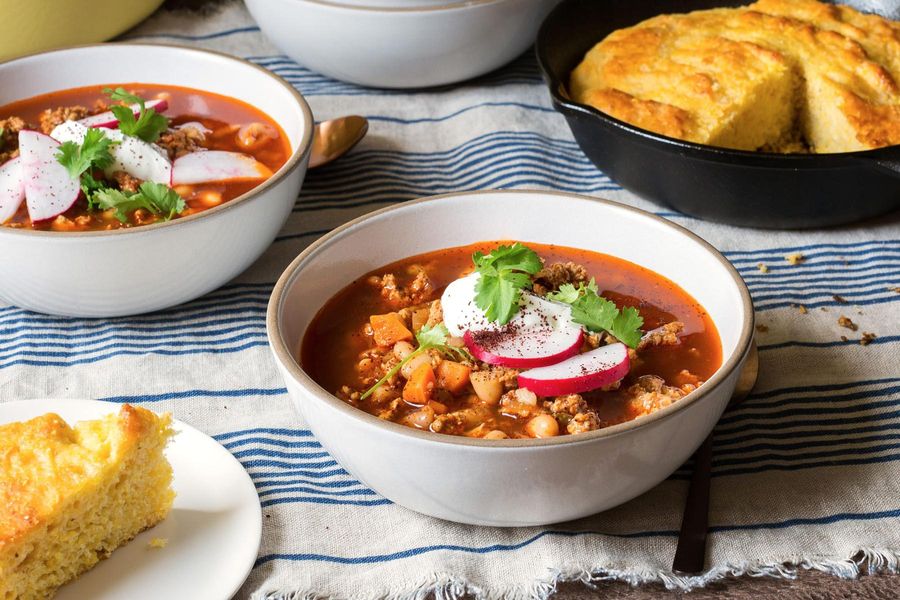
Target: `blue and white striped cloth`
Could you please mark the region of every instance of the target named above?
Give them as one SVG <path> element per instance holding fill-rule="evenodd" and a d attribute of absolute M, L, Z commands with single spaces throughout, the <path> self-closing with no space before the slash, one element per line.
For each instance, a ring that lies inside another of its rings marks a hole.
<path fill-rule="evenodd" d="M 213 435 L 245 465 L 257 486 L 264 511 L 264 538 L 257 564 L 238 597 L 422 598 L 428 590 L 450 599 L 466 592 L 487 599 L 545 598 L 560 580 L 618 579 L 691 587 L 732 572 L 789 576 L 800 566 L 853 577 L 859 552 L 881 567 L 896 569 L 900 555 L 900 253 L 900 228 L 895 217 L 848 228 L 806 232 L 751 231 L 702 222 L 633 197 L 596 170 L 579 151 L 562 117 L 553 111 L 530 52 L 497 73 L 452 88 L 411 94 L 370 90 L 331 80 L 298 66 L 264 39 L 241 4 L 229 4 L 212 16 L 162 12 L 124 38 L 190 44 L 243 56 L 283 76 L 306 95 L 318 119 L 361 113 L 371 120 L 370 135 L 349 157 L 310 173 L 286 227 L 263 258 L 233 282 L 199 300 L 157 314 L 108 320 L 63 319 L 0 306 L 0 399 L 90 397 L 163 409 Z M 694 579 L 675 577 L 669 570 L 684 500 L 686 469 L 628 505 L 582 521 L 545 528 L 497 529 L 462 526 L 427 518 L 393 505 L 349 476 L 321 447 L 292 408 L 266 347 L 264 316 L 269 290 L 284 267 L 311 241 L 345 221 L 388 204 L 437 193 L 486 188 L 553 189 L 604 196 L 656 212 L 700 234 L 725 252 L 749 284 L 758 312 L 761 367 L 757 390 L 741 407 L 726 414 L 716 431 L 709 574 Z M 861 327 L 857 333 L 837 326 L 837 317 L 847 315 Z M 807 260 L 791 267 L 783 256 L 800 251 Z M 862 331 L 878 334 L 867 347 L 857 343 Z"/>

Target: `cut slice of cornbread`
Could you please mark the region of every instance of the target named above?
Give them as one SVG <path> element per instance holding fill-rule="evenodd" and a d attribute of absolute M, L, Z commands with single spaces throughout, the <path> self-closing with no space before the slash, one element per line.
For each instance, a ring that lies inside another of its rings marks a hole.
<path fill-rule="evenodd" d="M 163 452 L 171 433 L 169 414 L 159 416 L 145 409 L 124 404 L 119 412 L 98 420 L 81 422 L 70 428 L 57 414 L 47 414 L 28 421 L 0 426 L 0 600 L 44 599 L 52 596 L 58 587 L 80 575 L 144 530 L 158 523 L 168 514 L 175 496 L 171 486 L 172 470 Z"/>
<path fill-rule="evenodd" d="M 801 110 L 797 127 L 812 151 L 823 153 L 865 150 L 900 143 L 900 24 L 874 15 L 865 15 L 847 7 L 822 3 L 815 0 L 760 0 L 736 16 L 728 35 L 762 44 L 776 49 L 797 64 L 802 79 Z"/>

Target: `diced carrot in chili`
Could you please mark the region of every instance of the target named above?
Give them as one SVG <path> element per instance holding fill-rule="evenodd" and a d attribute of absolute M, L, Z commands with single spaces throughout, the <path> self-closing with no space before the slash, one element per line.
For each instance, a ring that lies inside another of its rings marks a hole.
<path fill-rule="evenodd" d="M 471 368 L 463 364 L 451 361 L 442 361 L 438 367 L 437 375 L 438 387 L 449 391 L 452 393 L 459 393 L 466 387 L 469 382 L 469 377 Z"/>
<path fill-rule="evenodd" d="M 399 315 L 394 312 L 381 315 L 370 315 L 370 321 L 373 331 L 374 341 L 380 346 L 391 346 L 400 341 L 409 341 L 413 339 L 413 334 L 405 325 Z"/>
<path fill-rule="evenodd" d="M 430 364 L 422 364 L 414 370 L 404 386 L 402 394 L 403 400 L 411 404 L 420 405 L 426 405 L 431 398 L 435 387 L 435 374 Z"/>

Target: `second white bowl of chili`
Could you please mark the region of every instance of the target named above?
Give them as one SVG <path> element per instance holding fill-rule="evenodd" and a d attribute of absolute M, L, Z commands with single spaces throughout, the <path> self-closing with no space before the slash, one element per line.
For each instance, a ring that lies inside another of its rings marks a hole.
<path fill-rule="evenodd" d="M 49 51 L 0 64 L 0 126 L 4 127 L 0 152 L 4 165 L 15 158 L 17 130 L 39 128 L 64 143 L 64 135 L 78 136 L 78 124 L 64 122 L 84 118 L 122 148 L 115 167 L 93 169 L 93 175 L 109 188 L 99 209 L 86 201 L 89 189 L 83 173 L 79 198 L 62 212 L 33 210 L 30 196 L 0 227 L 0 300 L 28 310 L 76 317 L 108 317 L 149 312 L 186 302 L 218 287 L 245 270 L 268 247 L 292 210 L 306 171 L 314 128 L 312 113 L 302 96 L 287 82 L 250 62 L 222 54 L 184 47 L 149 44 L 106 44 Z M 120 87 L 146 101 L 143 112 L 153 104 L 168 118 L 159 132 L 124 134 L 125 129 L 99 125 L 105 106 L 94 106 L 95 100 L 114 105 L 122 99 L 103 89 Z M 168 212 L 148 203 L 155 193 L 179 195 L 178 209 Z M 148 169 L 142 151 L 152 155 L 158 168 Z M 29 214 L 56 215 L 32 223 Z M 138 150 L 127 156 L 125 145 L 124 139 Z M 156 186 L 145 192 L 144 183 Z"/>

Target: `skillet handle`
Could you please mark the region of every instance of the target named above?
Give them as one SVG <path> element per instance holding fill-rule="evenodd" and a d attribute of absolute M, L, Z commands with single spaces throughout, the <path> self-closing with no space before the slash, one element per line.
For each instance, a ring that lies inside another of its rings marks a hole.
<path fill-rule="evenodd" d="M 867 164 L 874 167 L 884 174 L 890 175 L 896 178 L 900 178 L 900 146 L 891 146 L 867 155 L 863 158 Z"/>

